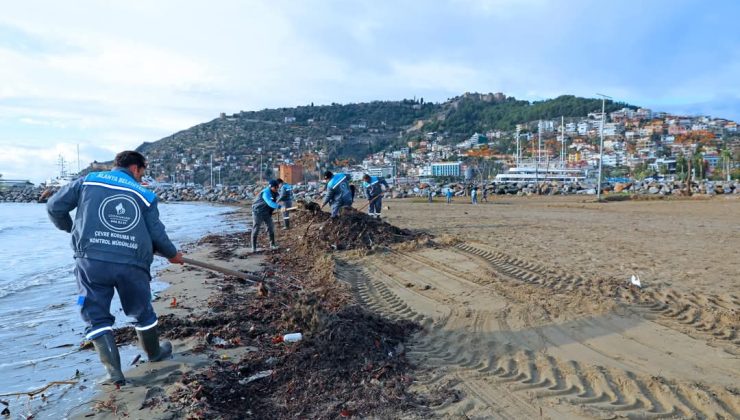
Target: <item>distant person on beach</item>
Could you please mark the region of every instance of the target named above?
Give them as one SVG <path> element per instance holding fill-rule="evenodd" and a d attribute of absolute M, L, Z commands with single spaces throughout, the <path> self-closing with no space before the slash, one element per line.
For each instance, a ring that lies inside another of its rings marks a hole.
<path fill-rule="evenodd" d="M 471 203 L 474 204 L 478 204 L 477 196 L 478 194 L 477 187 L 475 186 L 473 186 L 471 190 Z"/>
<path fill-rule="evenodd" d="M 482 189 L 482 202 L 488 202 L 488 191 L 484 185 Z"/>
<path fill-rule="evenodd" d="M 150 269 L 154 253 L 162 255 L 172 263 L 183 264 L 183 256 L 170 240 L 159 218 L 156 194 L 139 185 L 147 167 L 145 156 L 135 151 L 122 151 L 115 156 L 113 170 L 105 172 L 93 172 L 63 187 L 47 201 L 47 209 L 50 219 L 58 229 L 72 233 L 72 246 L 76 263 L 75 270 L 79 292 L 77 300 L 82 318 L 86 323 L 85 338 L 92 341 L 111 383 L 121 385 L 126 383 L 121 367 L 120 357 L 113 334 L 114 317 L 110 312 L 110 305 L 115 289 L 118 293 L 124 313 L 136 320 L 134 324 L 139 343 L 152 363 L 171 357 L 172 345 L 166 341 L 160 343 L 157 328 L 157 316 L 151 304 Z M 77 208 L 74 222 L 68 213 Z"/>
<path fill-rule="evenodd" d="M 382 199 L 382 195 L 384 191 L 389 189 L 389 185 L 384 178 L 368 175 L 370 174 L 364 174 L 363 179 L 363 187 L 365 195 L 369 202 L 368 215 L 379 219 L 381 217 Z"/>
<path fill-rule="evenodd" d="M 448 187 L 446 193 L 446 198 L 447 204 L 450 204 L 452 201 L 453 196 L 453 192 L 452 188 Z"/>
<path fill-rule="evenodd" d="M 278 202 L 282 202 L 284 207 L 283 214 L 283 230 L 289 229 L 290 225 L 290 217 L 288 208 L 292 208 L 293 196 L 292 186 L 284 181 L 280 178 L 278 178 L 277 181 L 280 186 L 278 192 Z"/>
<path fill-rule="evenodd" d="M 430 203 L 434 202 L 433 201 L 433 198 L 434 194 L 432 189 L 430 185 L 427 189 L 428 201 Z"/>
<path fill-rule="evenodd" d="M 323 201 L 322 208 L 328 204 L 331 204 L 331 217 L 334 218 L 338 217 L 340 209 L 343 207 L 352 207 L 353 197 L 349 182 L 349 176 L 341 173 L 334 174 L 330 171 L 326 171 L 324 174 L 324 179 L 327 183 L 325 196 Z"/>
<path fill-rule="evenodd" d="M 272 217 L 273 211 L 282 207 L 277 201 L 279 197 L 279 180 L 270 180 L 268 186 L 262 190 L 252 203 L 252 215 L 253 223 L 251 237 L 252 252 L 257 252 L 257 240 L 262 224 L 266 224 L 271 249 L 277 249 L 278 247 L 275 241 L 274 228 Z"/>

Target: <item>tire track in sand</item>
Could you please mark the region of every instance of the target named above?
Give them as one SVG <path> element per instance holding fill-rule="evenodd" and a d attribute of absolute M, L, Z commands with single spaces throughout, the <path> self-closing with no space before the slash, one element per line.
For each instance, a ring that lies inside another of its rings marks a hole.
<path fill-rule="evenodd" d="M 363 260 L 363 266 L 343 263 L 337 265 L 337 276 L 349 283 L 359 301 L 376 311 L 392 318 L 414 319 L 423 325 L 424 329 L 409 346 L 408 352 L 410 359 L 431 369 L 419 377 L 418 385 L 424 389 L 445 384 L 463 391 L 465 398 L 459 403 L 447 402 L 435 408 L 440 415 L 457 414 L 474 417 L 527 418 L 539 417 L 542 408 L 549 417 L 600 416 L 612 414 L 633 418 L 696 418 L 737 417 L 740 412 L 737 394 L 720 386 L 673 380 L 660 376 L 638 373 L 625 369 L 568 359 L 550 354 L 545 346 L 530 346 L 519 331 L 512 331 L 508 326 L 513 310 L 506 300 L 491 290 L 496 281 L 486 277 L 471 275 L 470 260 L 457 262 L 465 264 L 441 264 L 419 253 L 395 253 L 384 258 L 372 257 Z M 539 269 L 536 265 L 528 264 L 528 269 Z M 539 275 L 530 271 L 528 278 Z"/>
<path fill-rule="evenodd" d="M 732 355 L 740 355 L 740 340 L 737 329 L 740 324 L 740 305 L 733 299 L 728 299 L 718 295 L 684 294 L 672 289 L 647 288 L 641 289 L 626 287 L 626 283 L 606 280 L 588 280 L 576 275 L 566 273 L 562 270 L 553 270 L 540 265 L 466 243 L 456 245 L 458 249 L 486 260 L 494 270 L 510 278 L 558 292 L 584 292 L 598 298 L 615 300 L 620 303 L 625 304 L 646 318 L 657 322 L 686 334 L 704 339 L 711 345 L 717 345 Z"/>

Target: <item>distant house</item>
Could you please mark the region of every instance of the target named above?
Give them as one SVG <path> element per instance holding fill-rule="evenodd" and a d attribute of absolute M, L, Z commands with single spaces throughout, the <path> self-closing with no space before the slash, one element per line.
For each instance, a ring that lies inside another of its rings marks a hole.
<path fill-rule="evenodd" d="M 281 164 L 279 167 L 279 177 L 289 184 L 295 184 L 303 182 L 303 169 L 302 165 L 294 164 Z"/>

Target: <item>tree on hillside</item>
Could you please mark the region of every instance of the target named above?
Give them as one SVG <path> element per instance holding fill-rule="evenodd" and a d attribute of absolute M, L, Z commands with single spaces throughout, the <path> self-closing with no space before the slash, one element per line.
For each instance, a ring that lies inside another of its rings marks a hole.
<path fill-rule="evenodd" d="M 720 156 L 723 179 L 729 181 L 731 177 L 731 171 L 730 171 L 732 164 L 732 155 L 730 151 L 726 149 L 722 151 Z M 1 173 L 0 176 L 1 179 Z"/>
<path fill-rule="evenodd" d="M 704 179 L 708 168 L 708 162 L 704 158 L 702 154 L 702 146 L 698 146 L 692 157 L 691 165 L 693 170 L 695 179 Z"/>
<path fill-rule="evenodd" d="M 689 132 L 677 135 L 675 141 L 680 144 L 690 144 L 711 145 L 715 142 L 716 136 L 711 132 L 704 130 L 694 130 Z"/>
<path fill-rule="evenodd" d="M 687 171 L 688 171 L 688 161 L 684 155 L 683 154 L 679 154 L 676 159 L 676 175 L 681 179 L 685 179 Z"/>

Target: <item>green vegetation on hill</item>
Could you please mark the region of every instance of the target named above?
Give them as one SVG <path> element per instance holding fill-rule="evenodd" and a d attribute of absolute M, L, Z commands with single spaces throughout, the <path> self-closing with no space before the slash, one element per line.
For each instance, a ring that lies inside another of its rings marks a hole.
<path fill-rule="evenodd" d="M 501 94 L 465 94 L 440 104 L 424 102 L 424 100 L 378 101 L 367 103 L 338 104 L 244 111 L 231 115 L 227 115 L 176 133 L 157 141 L 144 143 L 137 149 L 149 157 L 152 176 L 161 180 L 202 183 L 210 180 L 211 156 L 223 184 L 245 183 L 274 175 L 272 170 L 278 163 L 289 160 L 303 163 L 310 176 L 338 161 L 359 161 L 369 154 L 400 145 L 406 140 L 431 132 L 441 134 L 445 142 L 456 142 L 465 139 L 475 132 L 481 133 L 492 129 L 511 130 L 517 124 L 545 118 L 568 117 L 580 117 L 601 109 L 601 100 L 568 96 L 532 103 L 505 97 Z M 627 105 L 607 101 L 607 111 L 619 109 Z"/>
<path fill-rule="evenodd" d="M 513 130 L 517 124 L 525 123 L 541 119 L 552 119 L 562 117 L 583 117 L 592 112 L 596 111 L 600 112 L 602 103 L 600 99 L 593 99 L 581 98 L 570 95 L 566 95 L 553 99 L 534 102 L 520 100 L 510 97 L 500 101 L 482 101 L 475 96 L 462 98 L 457 101 L 441 105 L 447 109 L 444 119 L 438 119 L 425 125 L 424 131 L 437 131 L 463 135 L 467 133 L 471 134 L 475 132 L 483 133 L 489 130 Z M 606 101 L 606 113 L 615 111 L 626 107 L 637 108 L 626 103 Z"/>

